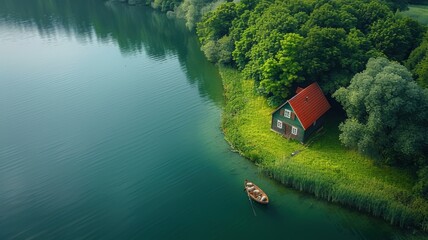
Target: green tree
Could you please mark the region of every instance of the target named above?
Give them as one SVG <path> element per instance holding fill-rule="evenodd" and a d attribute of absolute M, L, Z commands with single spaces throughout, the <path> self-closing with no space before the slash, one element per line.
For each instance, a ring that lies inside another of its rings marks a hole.
<path fill-rule="evenodd" d="M 376 49 L 381 51 L 394 60 L 402 61 L 406 59 L 409 55 L 412 50 L 420 43 L 422 36 L 423 28 L 419 24 L 412 20 L 408 18 L 402 18 L 395 15 L 386 19 L 379 20 L 372 24 L 368 37 Z"/>
<path fill-rule="evenodd" d="M 209 62 L 218 62 L 219 58 L 219 50 L 218 43 L 214 40 L 209 40 L 203 45 L 202 45 L 201 49 L 204 53 Z"/>
<path fill-rule="evenodd" d="M 419 85 L 423 87 L 428 88 L 428 34 L 426 33 L 421 44 L 421 45 L 414 49 L 407 60 L 406 59 L 405 65 L 414 75 L 415 78 Z"/>
<path fill-rule="evenodd" d="M 232 25 L 232 21 L 237 17 L 236 5 L 232 2 L 230 3 L 226 3 L 222 4 L 214 11 L 208 12 L 198 24 L 197 27 L 197 31 L 200 40 L 203 44 L 207 41 L 212 40 L 217 40 L 224 36 L 229 34 L 229 30 Z"/>
<path fill-rule="evenodd" d="M 340 6 L 342 7 L 332 6 L 338 1 L 333 1 L 324 4 L 318 8 L 313 11 L 308 21 L 308 24 L 313 27 L 314 26 L 324 27 L 339 28 L 349 29 L 355 27 L 357 22 L 357 18 L 351 13 L 352 11 L 351 5 L 346 4 Z"/>
<path fill-rule="evenodd" d="M 178 7 L 175 11 L 177 16 L 181 18 L 185 19 L 187 28 L 189 29 L 193 29 L 195 27 L 196 23 L 200 21 L 202 16 L 201 10 L 206 4 L 207 3 L 203 0 L 183 0 L 183 1 Z"/>
<path fill-rule="evenodd" d="M 235 49 L 232 53 L 233 58 L 237 65 L 238 69 L 242 70 L 247 64 L 250 60 L 250 58 L 249 54 L 252 47 L 256 42 L 255 41 L 256 28 L 254 26 L 250 26 L 244 30 L 239 40 L 235 41 Z"/>
<path fill-rule="evenodd" d="M 160 9 L 162 11 L 170 11 L 174 10 L 174 8 L 178 7 L 182 1 L 178 0 L 152 0 L 152 7 L 156 9 Z M 141 1 L 139 2 L 143 2 L 145 1 Z"/>
<path fill-rule="evenodd" d="M 341 43 L 346 39 L 346 31 L 341 28 L 327 28 L 313 27 L 309 32 L 303 43 L 303 47 L 299 57 L 304 69 L 304 73 L 307 78 L 318 79 L 321 74 L 327 72 L 332 69 L 340 66 L 340 58 L 342 54 Z"/>
<path fill-rule="evenodd" d="M 364 34 L 359 30 L 353 27 L 342 42 L 341 44 L 342 48 L 342 53 L 340 61 L 341 63 L 341 67 L 348 70 L 352 73 L 356 73 L 362 71 L 369 58 L 376 54 L 372 48 L 370 42 Z"/>
<path fill-rule="evenodd" d="M 425 166 L 417 171 L 418 181 L 413 188 L 414 192 L 422 196 L 426 199 L 428 199 L 428 166 Z"/>
<path fill-rule="evenodd" d="M 419 85 L 425 88 L 428 88 L 428 56 L 426 56 L 415 66 L 414 70 L 414 74 L 415 74 L 417 78 L 417 83 L 418 81 Z"/>
<path fill-rule="evenodd" d="M 262 77 L 262 67 L 265 62 L 269 59 L 275 56 L 279 50 L 281 46 L 280 41 L 284 38 L 284 34 L 277 31 L 278 30 L 272 30 L 268 35 L 253 46 L 252 46 L 250 50 L 247 54 L 249 58 L 249 62 L 245 66 L 243 70 L 244 76 L 247 78 L 251 78 L 257 81 L 260 81 Z"/>
<path fill-rule="evenodd" d="M 359 29 L 366 34 L 367 33 L 368 33 L 370 29 L 370 25 L 371 25 L 375 22 L 382 19 L 385 19 L 392 16 L 393 12 L 389 9 L 387 5 L 379 1 L 371 1 L 363 3 L 359 2 L 360 3 L 354 2 L 360 6 L 356 8 L 357 10 L 357 20 L 358 18 L 357 28 Z"/>
<path fill-rule="evenodd" d="M 347 114 L 347 120 L 339 126 L 341 133 L 339 137 L 341 141 L 345 146 L 357 149 L 361 152 L 379 154 L 386 163 L 408 165 L 413 164 L 426 165 L 428 138 L 427 132 L 428 120 L 428 91 L 419 87 L 413 80 L 410 72 L 403 66 L 395 62 L 391 62 L 384 58 L 372 58 L 368 62 L 365 70 L 361 73 L 356 74 L 347 88 L 341 88 L 334 93 L 336 100 L 341 103 Z"/>
<path fill-rule="evenodd" d="M 303 69 L 297 61 L 297 56 L 300 52 L 303 39 L 300 35 L 294 33 L 284 34 L 283 38 L 280 42 L 280 49 L 275 56 L 272 57 L 265 61 L 261 69 L 261 80 L 258 89 L 260 93 L 268 97 L 270 101 L 273 105 L 277 105 L 280 102 L 284 101 L 289 95 L 292 84 L 303 80 L 304 79 L 297 74 Z"/>
<path fill-rule="evenodd" d="M 262 94 L 267 96 L 271 99 L 281 99 L 288 94 L 287 84 L 278 82 L 284 71 L 279 60 L 278 55 L 282 48 L 281 43 L 285 35 L 292 33 L 298 34 L 303 38 L 299 52 L 293 58 L 293 62 L 299 65 L 301 69 L 290 74 L 298 79 L 307 79 L 318 81 L 323 90 L 329 93 L 333 93 L 340 87 L 348 85 L 350 80 L 355 73 L 362 71 L 369 57 L 385 56 L 402 62 L 419 43 L 424 29 L 416 22 L 407 18 L 400 17 L 392 12 L 390 7 L 383 1 L 373 0 L 296 0 L 292 1 L 274 0 L 245 0 L 226 3 L 206 15 L 198 26 L 197 32 L 201 41 L 203 49 L 209 60 L 235 66 L 242 71 L 245 78 L 253 79 Z M 411 71 L 415 74 L 419 74 L 420 79 L 427 79 L 428 68 L 424 62 L 419 65 L 415 64 Z M 422 62 L 422 58 L 416 62 Z"/>
<path fill-rule="evenodd" d="M 246 68 L 245 72 L 247 77 L 257 78 L 255 80 L 260 80 L 260 68 L 267 59 L 275 54 L 279 49 L 280 41 L 285 33 L 294 32 L 297 30 L 297 20 L 291 15 L 286 3 L 278 1 L 275 4 L 263 5 L 263 12 L 261 16 L 258 16 L 253 13 L 249 19 L 249 27 L 242 32 L 242 36 L 235 44 L 235 48 L 233 55 L 239 69 L 243 69 Z M 252 25 L 251 22 L 255 22 Z M 255 10 L 260 10 L 256 8 Z"/>

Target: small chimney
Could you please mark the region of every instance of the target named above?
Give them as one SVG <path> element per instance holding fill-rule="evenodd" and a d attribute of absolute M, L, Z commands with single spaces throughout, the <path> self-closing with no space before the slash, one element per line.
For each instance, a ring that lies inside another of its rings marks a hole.
<path fill-rule="evenodd" d="M 308 102 L 308 96 L 305 97 L 305 102 Z"/>

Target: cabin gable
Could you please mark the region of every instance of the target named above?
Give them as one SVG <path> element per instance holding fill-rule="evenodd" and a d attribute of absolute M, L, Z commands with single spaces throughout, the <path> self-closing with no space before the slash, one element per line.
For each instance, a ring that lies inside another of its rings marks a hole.
<path fill-rule="evenodd" d="M 285 136 L 285 137 L 295 139 L 299 141 L 303 142 L 305 130 L 303 128 L 297 116 L 292 108 L 288 102 L 287 102 L 275 111 L 272 115 L 272 122 L 271 129 Z"/>

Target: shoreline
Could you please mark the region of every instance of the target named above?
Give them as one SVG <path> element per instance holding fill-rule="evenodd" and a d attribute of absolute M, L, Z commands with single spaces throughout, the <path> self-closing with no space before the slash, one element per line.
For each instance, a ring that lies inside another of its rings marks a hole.
<path fill-rule="evenodd" d="M 255 163 L 261 170 L 265 174 L 288 187 L 314 195 L 318 198 L 349 207 L 373 216 L 382 218 L 393 225 L 426 233 L 428 232 L 428 202 L 421 198 L 413 195 L 410 189 L 415 180 L 409 172 L 385 166 L 376 166 L 371 159 L 356 152 L 342 147 L 338 139 L 337 119 L 334 118 L 334 112 L 329 113 L 328 121 L 321 135 L 314 137 L 309 147 L 292 140 L 288 140 L 270 130 L 270 114 L 273 108 L 269 107 L 264 98 L 255 94 L 252 80 L 243 80 L 239 72 L 235 69 L 219 66 L 219 70 L 224 88 L 225 104 L 223 109 L 221 126 L 225 139 L 234 151 Z M 297 151 L 299 154 L 290 154 Z"/>

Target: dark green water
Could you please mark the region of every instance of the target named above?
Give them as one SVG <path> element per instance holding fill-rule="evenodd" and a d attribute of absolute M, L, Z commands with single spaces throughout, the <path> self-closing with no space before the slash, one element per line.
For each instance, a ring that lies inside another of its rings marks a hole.
<path fill-rule="evenodd" d="M 166 18 L 164 14 L 141 7 L 133 7 L 101 1 L 67 0 L 0 0 L 0 239 L 307 239 L 399 239 L 407 237 L 405 233 L 379 220 L 317 200 L 311 197 L 286 188 L 259 174 L 256 167 L 230 150 L 223 138 L 220 128 L 220 118 L 223 101 L 221 80 L 215 67 L 207 62 L 200 51 L 195 35 L 188 32 L 182 22 Z M 254 205 L 256 217 L 242 188 L 244 178 L 255 180 L 270 196 L 271 204 L 266 207 Z"/>

